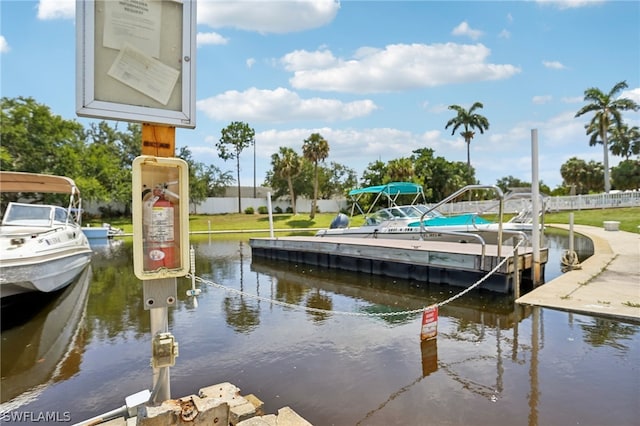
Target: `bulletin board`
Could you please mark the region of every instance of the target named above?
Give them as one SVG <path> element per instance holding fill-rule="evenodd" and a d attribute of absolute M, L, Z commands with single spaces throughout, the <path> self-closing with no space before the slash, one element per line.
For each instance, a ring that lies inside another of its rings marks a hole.
<path fill-rule="evenodd" d="M 195 128 L 195 64 L 196 0 L 90 0 L 76 2 L 77 43 L 76 60 L 77 81 L 76 96 L 76 109 L 79 116 L 137 122 L 191 128 Z"/>

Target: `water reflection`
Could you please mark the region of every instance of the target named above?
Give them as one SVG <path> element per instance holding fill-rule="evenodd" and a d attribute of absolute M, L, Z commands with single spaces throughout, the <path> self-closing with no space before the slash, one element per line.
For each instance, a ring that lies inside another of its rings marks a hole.
<path fill-rule="evenodd" d="M 35 399 L 46 384 L 67 380 L 79 372 L 86 336 L 81 320 L 85 313 L 89 287 L 92 277 L 91 266 L 87 266 L 74 281 L 62 291 L 55 294 L 42 295 L 38 294 L 14 297 L 10 303 L 2 307 L 2 321 L 3 327 L 1 353 L 1 404 L 20 396 L 15 402 L 18 407 L 26 400 Z M 27 322 L 20 324 L 13 322 L 17 315 L 25 312 L 32 314 Z M 32 303 L 33 297 L 48 300 L 46 305 Z"/>
<path fill-rule="evenodd" d="M 251 259 L 249 244 L 241 241 L 212 241 L 193 239 L 198 275 L 216 285 L 203 285 L 196 309 L 185 292 L 192 287 L 189 279 L 178 279 L 178 304 L 168 312 L 170 328 L 180 345 L 180 355 L 171 371 L 172 396 L 187 395 L 212 384 L 228 381 L 263 400 L 268 413 L 288 404 L 315 425 L 474 424 L 514 425 L 521 424 L 634 424 L 640 414 L 637 404 L 639 383 L 637 368 L 640 355 L 640 326 L 551 310 L 514 307 L 512 296 L 475 291 L 440 308 L 437 340 L 419 342 L 421 314 L 377 316 L 422 308 L 450 297 L 461 289 L 427 285 L 421 282 L 397 280 Z M 79 327 L 75 365 L 69 362 L 55 382 L 43 378 L 39 392 L 33 399 L 5 396 L 5 356 L 19 359 L 17 334 L 3 329 L 2 402 L 0 411 L 20 409 L 37 412 L 52 409 L 71 410 L 73 422 L 122 406 L 124 397 L 151 386 L 149 312 L 144 310 L 141 283 L 133 275 L 130 242 L 106 247 L 94 256 L 84 319 Z M 549 253 L 552 259 L 546 270 L 546 280 L 560 269 L 560 253 L 567 246 L 561 235 L 550 239 L 557 247 Z M 38 368 L 38 362 L 23 366 L 22 375 Z"/>

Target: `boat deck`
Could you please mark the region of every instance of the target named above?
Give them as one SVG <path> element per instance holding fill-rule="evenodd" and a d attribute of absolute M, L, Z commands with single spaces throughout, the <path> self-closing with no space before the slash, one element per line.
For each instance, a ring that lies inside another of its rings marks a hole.
<path fill-rule="evenodd" d="M 531 247 L 519 247 L 516 261 L 512 247 L 487 244 L 466 243 L 385 239 L 352 238 L 338 237 L 334 238 L 326 237 L 309 237 L 251 238 L 252 256 L 312 265 L 329 268 L 346 270 L 462 287 L 469 287 L 497 266 L 506 256 L 508 260 L 487 280 L 479 287 L 503 293 L 511 293 L 517 273 L 518 279 L 530 280 L 533 263 L 533 251 Z M 540 263 L 542 268 L 547 261 L 548 253 L 547 249 L 540 249 Z"/>

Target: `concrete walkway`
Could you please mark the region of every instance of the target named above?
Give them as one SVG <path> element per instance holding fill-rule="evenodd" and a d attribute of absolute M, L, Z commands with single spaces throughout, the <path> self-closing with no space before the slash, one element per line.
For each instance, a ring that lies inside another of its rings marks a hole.
<path fill-rule="evenodd" d="M 605 316 L 625 321 L 640 322 L 640 234 L 621 231 L 607 231 L 601 228 L 574 224 L 574 231 L 591 239 L 594 244 L 594 254 L 583 262 L 580 269 L 569 271 L 537 288 L 516 300 L 516 303 L 546 307 L 597 316 Z M 568 229 L 569 225 L 553 224 L 547 226 Z"/>

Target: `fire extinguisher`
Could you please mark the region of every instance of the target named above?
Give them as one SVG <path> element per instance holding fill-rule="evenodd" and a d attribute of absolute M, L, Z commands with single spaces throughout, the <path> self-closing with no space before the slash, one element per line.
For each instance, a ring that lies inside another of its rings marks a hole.
<path fill-rule="evenodd" d="M 175 256 L 174 204 L 166 198 L 164 186 L 157 186 L 152 193 L 148 194 L 147 199 L 144 203 L 144 212 L 143 221 L 145 236 L 144 263 L 144 270 L 149 271 L 154 271 L 162 268 L 173 269 L 179 267 L 179 260 Z"/>

